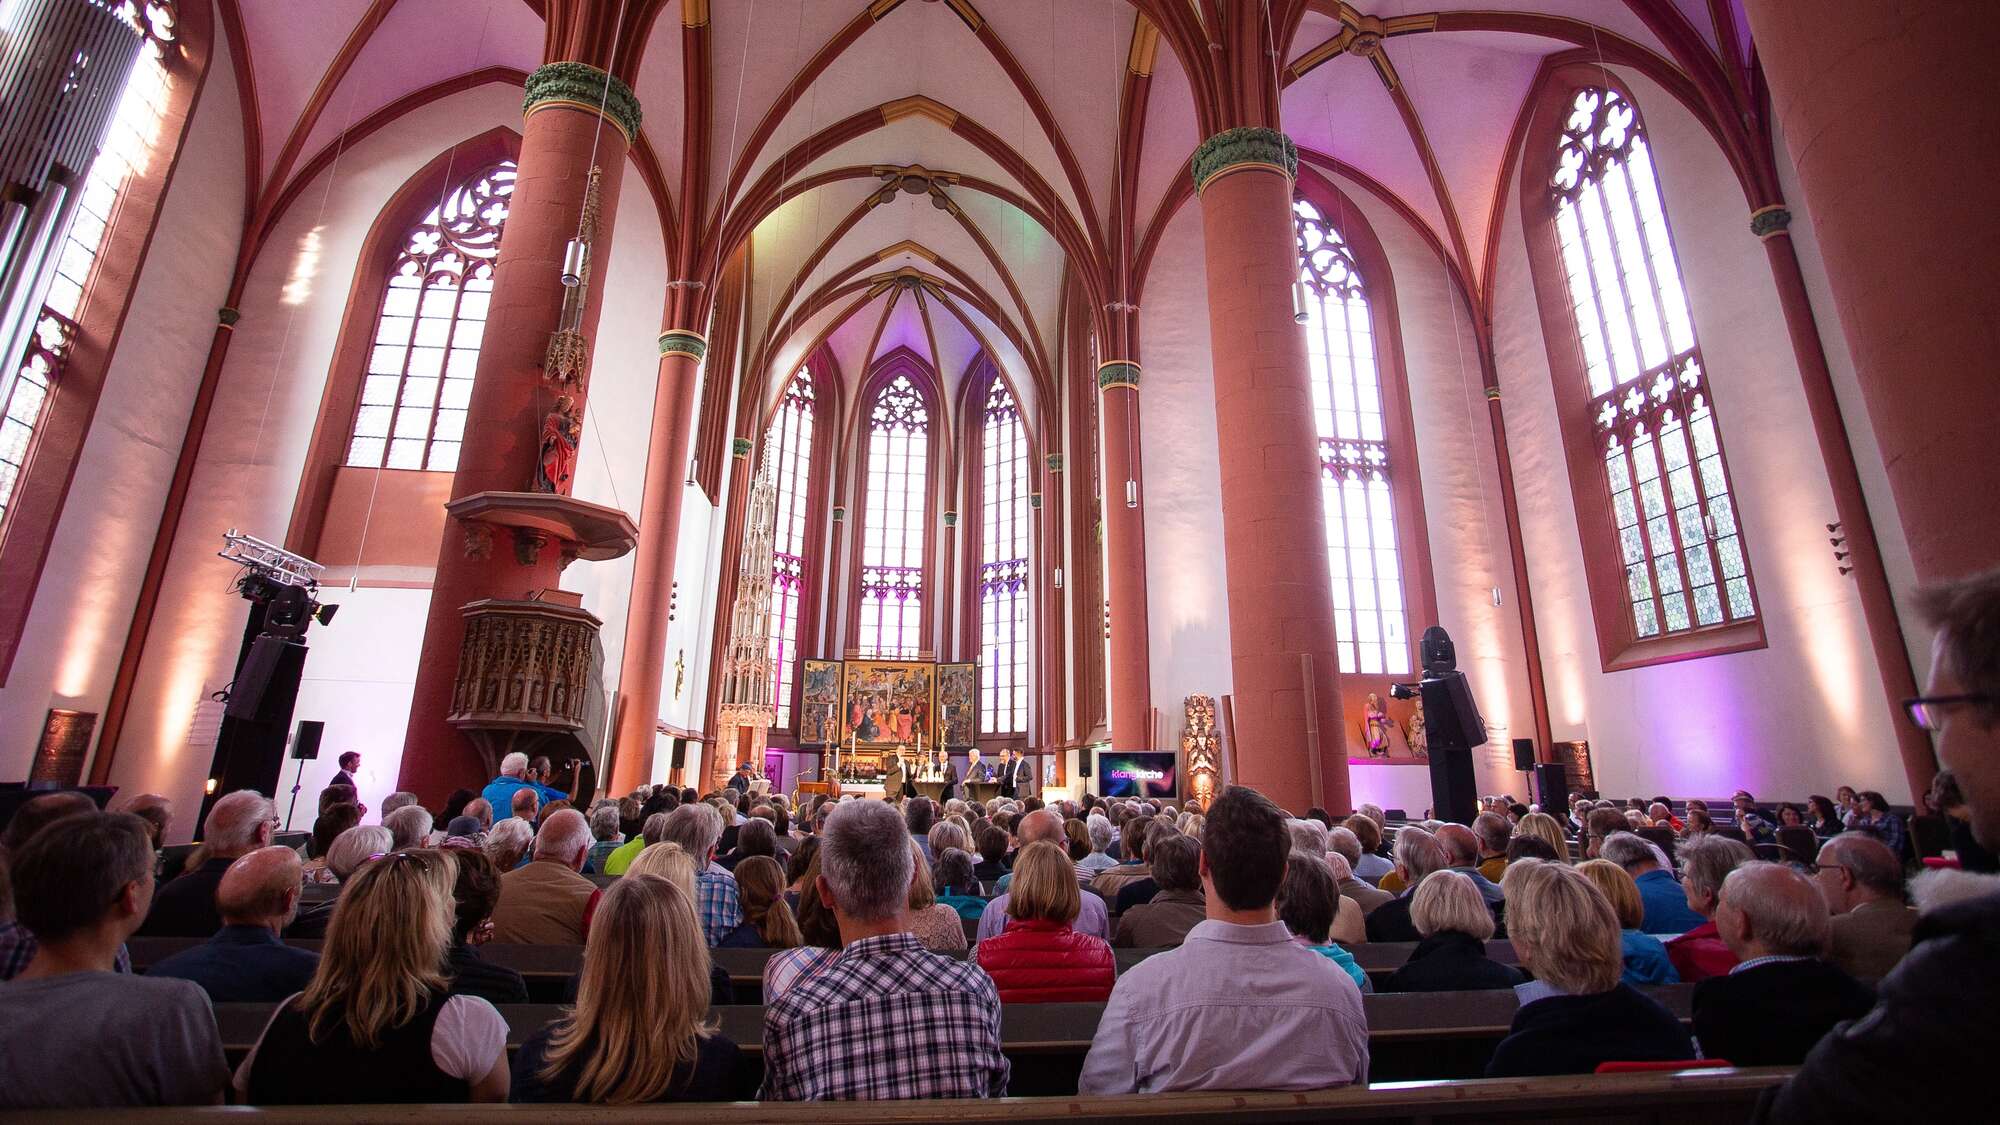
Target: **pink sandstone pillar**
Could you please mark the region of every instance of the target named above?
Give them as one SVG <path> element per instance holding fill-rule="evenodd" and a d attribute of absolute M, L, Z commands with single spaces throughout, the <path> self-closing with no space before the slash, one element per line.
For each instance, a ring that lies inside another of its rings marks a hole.
<path fill-rule="evenodd" d="M 1319 464 L 1305 338 L 1292 318 L 1291 291 L 1299 269 L 1292 203 L 1297 156 L 1291 140 L 1275 129 L 1249 127 L 1226 130 L 1201 144 L 1192 162 L 1202 212 L 1218 435 L 1235 721 L 1241 771 L 1236 779 L 1297 812 L 1316 804 L 1339 812 L 1350 807 Z"/>
<path fill-rule="evenodd" d="M 1152 749 L 1148 619 L 1143 510 L 1143 485 L 1139 454 L 1138 392 L 1140 367 L 1137 362 L 1119 359 L 1102 363 L 1098 370 L 1104 470 L 1103 512 L 1110 636 L 1109 679 L 1112 746 L 1120 751 Z"/>
<path fill-rule="evenodd" d="M 1986 514 L 2000 489 L 2000 461 L 1992 442 L 2000 419 L 2000 382 L 1992 358 L 2000 349 L 2000 321 L 1993 316 L 1992 294 L 2000 288 L 2000 224 L 1993 215 L 1992 188 L 2000 179 L 2000 68 L 2000 21 L 1991 3 L 1885 5 L 1864 0 L 1751 0 L 1746 6 L 1777 118 L 1800 181 L 1917 574 L 1925 580 L 1963 575 L 2000 562 L 2000 523 Z"/>
<path fill-rule="evenodd" d="M 581 331 L 594 338 L 628 138 L 638 123 L 638 102 L 622 81 L 612 77 L 605 112 L 579 94 L 602 91 L 606 73 L 578 62 L 545 65 L 530 76 L 516 182 L 495 266 L 494 288 L 452 490 L 453 500 L 484 491 L 521 491 L 531 488 L 539 456 L 539 435 L 548 404 L 540 369 L 563 302 L 562 270 L 567 242 L 576 233 L 591 167 L 601 168 L 600 209 Z M 558 587 L 562 559 L 553 546 L 526 562 L 503 531 L 482 541 L 457 520 L 448 520 L 440 547 L 398 785 L 434 801 L 455 787 L 480 784 L 488 775 L 476 748 L 447 722 L 464 629 L 462 606 L 484 598 L 521 599 L 538 589 Z"/>

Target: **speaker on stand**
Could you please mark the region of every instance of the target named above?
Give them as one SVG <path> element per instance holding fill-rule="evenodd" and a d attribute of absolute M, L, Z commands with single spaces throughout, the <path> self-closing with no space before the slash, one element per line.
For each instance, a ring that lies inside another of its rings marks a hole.
<path fill-rule="evenodd" d="M 1525 738 L 1514 738 L 1512 742 L 1514 757 L 1514 766 L 1516 770 L 1524 773 L 1531 772 L 1535 765 L 1535 751 L 1533 739 Z"/>
<path fill-rule="evenodd" d="M 1534 768 L 1538 801 L 1541 811 L 1555 817 L 1560 821 L 1567 819 L 1569 811 L 1567 789 L 1568 780 L 1566 767 L 1562 762 L 1537 763 Z"/>
<path fill-rule="evenodd" d="M 299 793 L 302 787 L 302 778 L 305 761 L 316 760 L 323 737 L 324 725 L 323 721 L 303 720 L 298 723 L 292 739 L 291 757 L 299 763 L 291 793 L 291 800 L 286 817 L 285 830 L 290 831 Z"/>

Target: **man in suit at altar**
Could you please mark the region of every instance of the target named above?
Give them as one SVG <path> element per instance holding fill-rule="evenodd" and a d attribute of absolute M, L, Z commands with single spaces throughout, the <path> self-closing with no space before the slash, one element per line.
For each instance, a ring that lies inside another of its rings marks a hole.
<path fill-rule="evenodd" d="M 1001 797 L 1021 799 L 1033 794 L 1034 774 L 1031 762 L 1025 754 L 1018 754 L 1010 749 L 1003 749 L 997 775 L 1000 787 L 998 792 Z"/>
<path fill-rule="evenodd" d="M 905 788 L 906 770 L 900 754 L 892 751 L 884 757 L 883 795 L 885 800 L 893 802 L 901 797 Z"/>
<path fill-rule="evenodd" d="M 969 750 L 967 763 L 962 780 L 968 782 L 990 782 L 994 780 L 994 773 L 992 767 L 982 761 L 979 751 L 976 746 Z"/>

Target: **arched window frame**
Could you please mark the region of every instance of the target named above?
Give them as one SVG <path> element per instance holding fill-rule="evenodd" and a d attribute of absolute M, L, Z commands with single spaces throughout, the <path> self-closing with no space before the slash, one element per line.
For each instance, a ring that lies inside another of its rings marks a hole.
<path fill-rule="evenodd" d="M 868 512 L 869 466 L 876 435 L 869 420 L 880 395 L 900 377 L 906 377 L 923 400 L 929 418 L 922 514 L 923 533 L 921 595 L 917 653 L 910 659 L 933 658 L 937 653 L 936 640 L 939 611 L 939 483 L 951 455 L 950 426 L 934 369 L 906 348 L 901 348 L 877 360 L 858 397 L 852 423 L 854 467 L 848 517 L 850 533 L 846 646 L 848 656 L 864 659 L 890 659 L 873 655 L 860 644 Z"/>
<path fill-rule="evenodd" d="M 196 102 L 205 82 L 215 43 L 213 8 L 208 3 L 156 0 L 132 4 L 132 10 L 171 15 L 172 45 L 159 56 L 167 84 L 147 167 L 118 188 L 72 319 L 45 375 L 52 390 L 41 408 L 30 444 L 0 522 L 0 686 L 5 684 L 109 370 L 166 195 L 179 164 Z M 27 363 L 27 356 L 9 356 L 3 362 Z"/>
<path fill-rule="evenodd" d="M 1756 585 L 1747 534 L 1743 533 L 1739 497 L 1729 474 L 1723 429 L 1729 421 L 1711 413 L 1716 430 L 1718 468 L 1735 509 L 1735 527 L 1754 607 L 1751 617 L 1731 619 L 1726 610 L 1720 623 L 1642 637 L 1636 625 L 1620 538 L 1618 514 L 1604 453 L 1603 395 L 1593 394 L 1583 345 L 1571 305 L 1557 226 L 1557 208 L 1551 185 L 1561 157 L 1564 130 L 1576 95 L 1585 88 L 1611 89 L 1634 111 L 1634 129 L 1644 130 L 1644 108 L 1622 82 L 1599 65 L 1577 63 L 1553 69 L 1531 99 L 1529 126 L 1524 130 L 1520 204 L 1531 277 L 1549 363 L 1602 669 L 1607 672 L 1762 648 L 1766 643 L 1761 611 L 1755 609 Z M 1653 399 L 1650 374 L 1614 387 L 1616 395 L 1640 390 L 1643 401 L 1608 424 L 1618 431 L 1656 417 L 1661 406 L 1679 404 L 1683 387 L 1673 387 L 1668 399 Z M 1673 233 L 1667 175 L 1654 164 L 1668 251 L 1684 283 L 1678 242 Z M 1705 395 L 1713 381 L 1702 360 L 1701 331 L 1691 294 L 1688 302 L 1692 347 L 1685 350 L 1699 370 L 1697 389 Z M 1677 556 L 1682 541 L 1674 531 Z"/>
<path fill-rule="evenodd" d="M 818 501 L 824 492 L 822 468 L 833 433 L 827 421 L 831 390 L 825 377 L 807 362 L 786 381 L 767 417 L 759 440 L 771 453 L 777 491 L 773 548 L 773 573 L 770 647 L 773 664 L 773 697 L 778 710 L 773 727 L 789 730 L 796 728 L 800 661 L 810 650 L 821 527 Z"/>
<path fill-rule="evenodd" d="M 375 510 L 369 525 L 390 526 L 395 520 L 382 521 L 383 511 L 408 512 L 418 521 L 441 520 L 441 501 L 448 497 L 452 473 L 429 470 L 398 470 L 350 467 L 345 464 L 366 378 L 385 290 L 410 233 L 447 193 L 475 172 L 519 155 L 520 134 L 503 125 L 474 136 L 433 157 L 387 200 L 362 243 L 285 544 L 288 549 L 317 558 L 325 541 L 347 542 L 359 529 L 345 527 L 346 508 L 329 517 L 342 474 L 368 476 L 366 491 Z M 363 563 L 400 562 L 419 569 L 435 566 L 435 545 L 424 545 L 425 536 L 368 536 L 371 549 L 394 550 L 404 538 L 415 553 L 406 559 L 383 558 L 372 551 Z M 365 577 L 362 584 L 408 584 Z M 351 557 L 326 560 L 336 566 L 356 561 Z M 338 525 L 329 532 L 329 518 Z"/>
<path fill-rule="evenodd" d="M 1394 274 L 1382 243 L 1360 207 L 1325 174 L 1302 159 L 1295 195 L 1311 203 L 1340 236 L 1362 279 L 1367 301 L 1384 428 L 1384 444 L 1390 452 L 1389 488 L 1394 512 L 1395 542 L 1403 596 L 1410 667 L 1417 668 L 1416 642 L 1425 627 L 1437 621 L 1437 600 L 1419 458 Z M 1359 715 L 1369 693 L 1386 699 L 1390 683 L 1410 678 L 1405 674 L 1356 672 L 1340 674 L 1344 714 Z M 1346 734 L 1351 751 L 1359 752 L 1361 741 L 1358 724 Z"/>
<path fill-rule="evenodd" d="M 1042 463 L 1035 425 L 1019 394 L 986 353 L 979 354 L 961 381 L 958 413 L 961 425 L 963 529 L 962 548 L 967 559 L 957 606 L 967 629 L 961 656 L 977 661 L 980 687 L 979 743 L 983 749 L 1010 747 L 1024 749 L 1037 720 L 1041 607 L 1035 604 L 1035 577 L 1039 568 L 1041 513 L 1034 501 Z M 986 561 L 989 532 L 986 457 L 989 446 L 988 403 L 996 387 L 1004 387 L 1012 402 L 1021 448 L 1018 509 L 1019 541 L 1023 551 L 1018 568 L 991 569 Z M 994 581 L 1019 584 L 1012 596 L 1027 608 L 1022 631 L 1013 638 L 1013 688 L 1021 693 L 1019 724 L 1001 730 L 990 714 L 987 697 L 991 676 L 987 627 L 988 588 Z"/>

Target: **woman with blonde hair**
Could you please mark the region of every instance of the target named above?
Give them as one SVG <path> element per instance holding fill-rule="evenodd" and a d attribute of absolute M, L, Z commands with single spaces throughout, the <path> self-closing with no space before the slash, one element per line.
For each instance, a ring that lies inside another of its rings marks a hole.
<path fill-rule="evenodd" d="M 664 878 L 675 884 L 692 901 L 698 901 L 696 888 L 697 870 L 692 856 L 673 841 L 662 841 L 645 846 L 626 868 L 627 875 L 644 874 Z"/>
<path fill-rule="evenodd" d="M 1680 977 L 1660 940 L 1643 931 L 1644 903 L 1634 878 L 1621 866 L 1607 859 L 1592 859 L 1579 865 L 1578 869 L 1606 897 L 1618 919 L 1621 931 L 1622 981 L 1632 985 L 1666 984 L 1679 983 Z"/>
<path fill-rule="evenodd" d="M 1419 885 L 1411 901 L 1410 919 L 1422 938 L 1404 965 L 1385 982 L 1385 992 L 1431 992 L 1512 988 L 1526 980 L 1518 969 L 1490 960 L 1485 945 L 1495 932 L 1495 921 L 1472 878 L 1459 871 L 1447 869 L 1431 873 Z"/>
<path fill-rule="evenodd" d="M 486 999 L 451 994 L 444 968 L 453 930 L 456 863 L 447 852 L 419 850 L 389 854 L 364 865 L 348 880 L 331 919 L 317 971 L 305 990 L 282 1003 L 236 1074 L 236 1088 L 248 1104 L 504 1102 L 508 1089 L 505 1021 Z"/>
<path fill-rule="evenodd" d="M 773 858 L 751 855 L 739 862 L 733 873 L 739 889 L 744 921 L 717 943 L 717 948 L 795 948 L 803 943 L 797 923 L 784 897 L 786 882 L 784 871 Z"/>
<path fill-rule="evenodd" d="M 1565 861 L 1570 854 L 1568 840 L 1559 822 L 1552 816 L 1546 813 L 1532 812 L 1520 820 L 1513 831 L 1516 836 L 1529 836 L 1539 838 L 1548 843 L 1556 856 Z"/>
<path fill-rule="evenodd" d="M 1045 839 L 1028 845 L 1017 856 L 1008 895 L 1006 929 L 1000 935 L 978 942 L 975 960 L 993 979 L 1003 1003 L 1090 1002 L 1108 1000 L 1115 980 L 1115 965 L 1110 946 L 1103 939 L 1076 931 L 1073 926 L 1082 905 L 1073 865 L 1062 847 Z"/>
<path fill-rule="evenodd" d="M 630 871 L 604 894 L 586 945 L 576 1004 L 568 1014 L 534 1032 L 514 1059 L 512 1097 L 515 1102 L 567 1102 L 617 1105 L 687 1101 L 730 1101 L 754 1096 L 743 1079 L 739 1049 L 709 1019 L 708 953 L 692 896 L 669 878 Z"/>
<path fill-rule="evenodd" d="M 794 984 L 823 970 L 836 960 L 842 947 L 837 921 L 831 909 L 819 897 L 817 885 L 822 868 L 819 852 L 815 849 L 802 876 L 796 916 L 803 944 L 774 954 L 766 961 L 762 981 L 762 999 L 766 1006 L 772 1005 Z"/>
<path fill-rule="evenodd" d="M 957 911 L 950 905 L 937 902 L 933 884 L 930 864 L 925 858 L 915 837 L 911 841 L 914 863 L 908 898 L 908 918 L 911 932 L 928 951 L 939 953 L 951 953 L 965 950 L 969 945 L 964 926 Z"/>
<path fill-rule="evenodd" d="M 1609 902 L 1586 875 L 1569 866 L 1541 861 L 1523 861 L 1509 866 L 1503 880 L 1510 937 L 1522 962 L 1538 979 L 1519 988 L 1521 1002 L 1507 1037 L 1496 1048 L 1485 1073 L 1490 1077 L 1591 1073 L 1603 1062 L 1684 1060 L 1694 1057 L 1692 1041 L 1680 1021 L 1659 1003 L 1621 981 L 1622 963 L 1619 920 Z"/>

